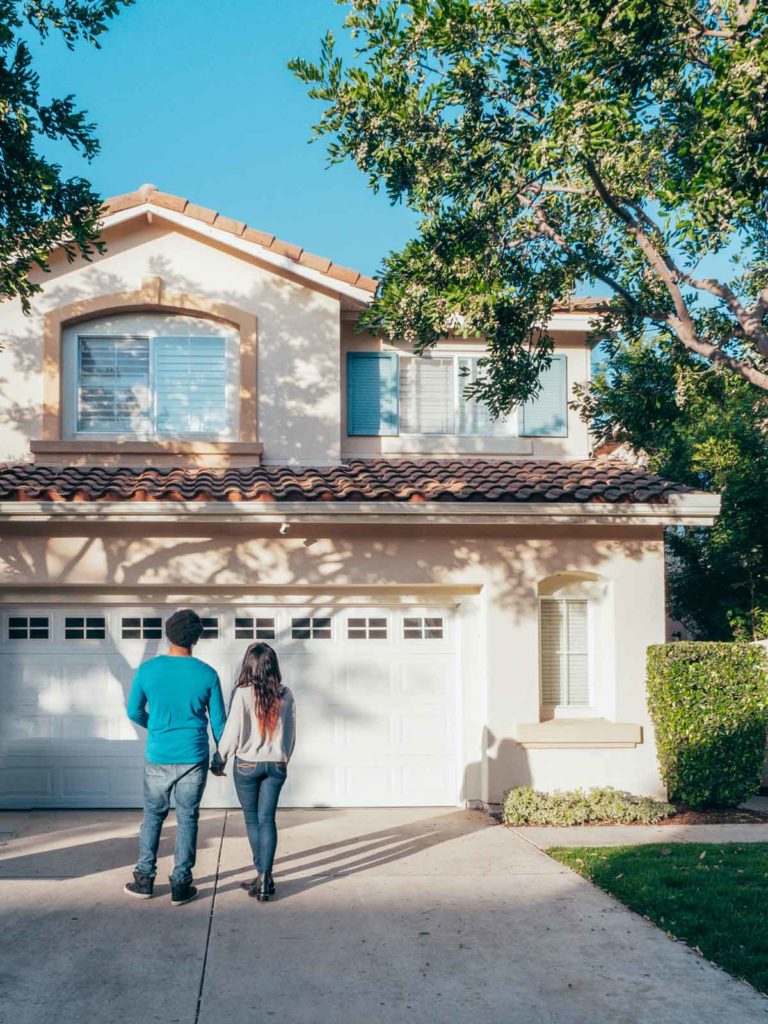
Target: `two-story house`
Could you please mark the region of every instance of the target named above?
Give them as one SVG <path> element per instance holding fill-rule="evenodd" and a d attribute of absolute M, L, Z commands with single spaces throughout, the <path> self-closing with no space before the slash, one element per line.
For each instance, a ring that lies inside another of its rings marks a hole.
<path fill-rule="evenodd" d="M 126 693 L 137 664 L 164 648 L 163 619 L 178 606 L 194 606 L 207 620 L 198 655 L 216 666 L 227 690 L 248 642 L 261 638 L 275 645 L 298 706 L 298 743 L 285 796 L 288 805 L 451 805 L 499 801 L 505 787 L 530 783 L 543 789 L 610 784 L 644 794 L 661 790 L 644 685 L 646 646 L 664 639 L 664 526 L 712 523 L 718 499 L 660 479 L 633 465 L 591 458 L 589 432 L 569 406 L 574 384 L 590 378 L 588 329 L 595 305 L 580 299 L 553 314 L 555 355 L 538 397 L 499 423 L 462 395 L 466 375 L 475 373 L 483 341 L 447 339 L 425 357 L 354 330 L 376 282 L 179 197 L 145 186 L 108 203 L 102 228 L 107 251 L 89 263 L 56 254 L 26 317 L 16 301 L 1 305 L 0 474 L 0 806 L 133 806 L 140 803 L 143 734 L 125 718 Z M 228 778 L 210 781 L 207 804 L 225 806 L 234 798 Z"/>

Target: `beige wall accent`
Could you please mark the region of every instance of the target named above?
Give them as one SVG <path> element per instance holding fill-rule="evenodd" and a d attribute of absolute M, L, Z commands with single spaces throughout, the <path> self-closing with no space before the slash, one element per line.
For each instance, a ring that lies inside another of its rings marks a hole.
<path fill-rule="evenodd" d="M 191 315 L 216 320 L 234 326 L 240 333 L 240 390 L 239 441 L 254 444 L 258 442 L 257 374 L 258 319 L 255 314 L 233 305 L 194 294 L 169 291 L 160 276 L 143 277 L 140 289 L 84 298 L 48 311 L 43 318 L 43 410 L 42 433 L 44 442 L 57 442 L 62 440 L 62 377 L 61 373 L 62 331 L 67 326 L 99 316 L 117 313 L 150 311 Z M 195 447 L 208 449 L 211 445 L 176 444 L 172 442 L 158 443 L 158 450 L 167 454 L 196 454 Z M 87 454 L 96 450 L 93 442 L 70 442 Z M 113 454 L 121 454 L 125 446 L 117 443 L 108 446 Z"/>
<path fill-rule="evenodd" d="M 516 735 L 517 742 L 526 749 L 547 748 L 578 748 L 582 747 L 597 748 L 633 747 L 643 742 L 642 725 L 630 723 L 619 723 L 600 718 L 590 719 L 556 719 L 544 722 L 521 724 L 517 726 Z"/>

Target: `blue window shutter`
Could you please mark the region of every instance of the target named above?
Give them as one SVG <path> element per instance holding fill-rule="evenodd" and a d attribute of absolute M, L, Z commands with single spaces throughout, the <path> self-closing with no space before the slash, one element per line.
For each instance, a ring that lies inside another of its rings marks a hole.
<path fill-rule="evenodd" d="M 396 353 L 367 352 L 349 352 L 347 356 L 347 434 L 361 436 L 396 436 L 399 432 L 398 397 L 398 357 Z"/>
<path fill-rule="evenodd" d="M 549 368 L 542 370 L 540 377 L 541 388 L 537 396 L 523 404 L 521 408 L 521 436 L 546 436 L 563 437 L 567 436 L 567 359 L 564 354 L 553 356 Z"/>

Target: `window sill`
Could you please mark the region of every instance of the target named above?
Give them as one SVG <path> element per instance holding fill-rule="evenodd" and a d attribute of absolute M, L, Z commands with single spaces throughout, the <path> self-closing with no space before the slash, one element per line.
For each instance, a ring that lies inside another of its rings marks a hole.
<path fill-rule="evenodd" d="M 632 723 L 616 723 L 603 718 L 579 719 L 564 719 L 560 718 L 536 723 L 523 723 L 517 725 L 515 738 L 520 745 L 527 749 L 547 749 L 558 748 L 567 749 L 590 748 L 633 748 L 643 742 L 643 727 Z"/>
<path fill-rule="evenodd" d="M 418 454 L 423 455 L 442 454 L 522 454 L 527 455 L 533 453 L 533 443 L 529 438 L 444 435 L 402 435 L 393 437 L 380 437 L 382 454 Z M 347 444 L 351 449 L 354 445 L 354 437 L 350 437 Z"/>
<path fill-rule="evenodd" d="M 166 439 L 161 441 L 101 440 L 80 438 L 75 440 L 34 440 L 29 443 L 36 462 L 52 465 L 90 465 L 167 466 L 198 466 L 225 467 L 231 465 L 260 465 L 263 446 L 260 442 L 182 440 Z"/>

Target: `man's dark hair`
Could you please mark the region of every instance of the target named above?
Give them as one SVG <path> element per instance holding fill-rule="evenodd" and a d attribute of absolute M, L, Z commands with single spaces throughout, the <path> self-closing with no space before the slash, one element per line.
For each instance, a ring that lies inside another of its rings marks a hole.
<path fill-rule="evenodd" d="M 200 638 L 203 632 L 203 624 L 199 615 L 191 609 L 182 609 L 172 614 L 167 620 L 165 626 L 166 637 L 172 643 L 178 646 L 189 649 L 193 647 Z"/>

